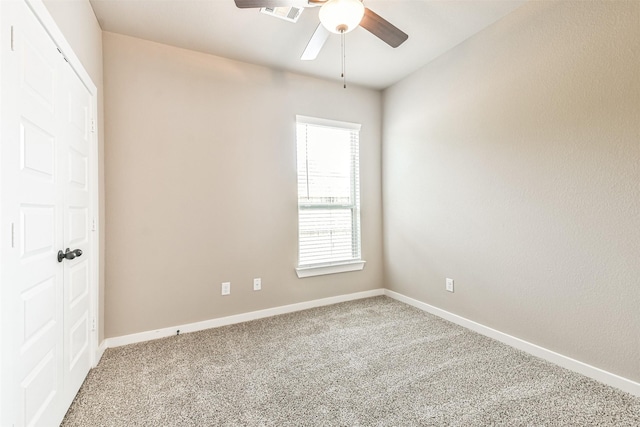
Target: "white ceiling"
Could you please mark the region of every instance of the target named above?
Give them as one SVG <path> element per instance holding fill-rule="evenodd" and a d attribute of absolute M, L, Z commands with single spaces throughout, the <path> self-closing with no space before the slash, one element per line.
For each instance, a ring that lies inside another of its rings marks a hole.
<path fill-rule="evenodd" d="M 315 61 L 303 61 L 299 59 L 318 23 L 318 8 L 306 8 L 296 24 L 259 13 L 257 9 L 238 9 L 233 0 L 90 0 L 103 31 L 113 32 L 224 57 L 323 78 L 339 80 L 341 67 L 340 36 L 332 34 Z M 466 39 L 490 25 L 523 4 L 527 0 L 365 0 L 365 6 L 373 10 L 409 35 L 409 39 L 400 47 L 393 49 L 364 29 L 358 28 L 346 35 L 347 82 L 380 89 L 390 86 Z"/>

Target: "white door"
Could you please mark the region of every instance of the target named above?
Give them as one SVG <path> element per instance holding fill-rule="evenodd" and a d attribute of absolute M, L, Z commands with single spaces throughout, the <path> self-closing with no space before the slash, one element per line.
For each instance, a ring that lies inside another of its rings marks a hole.
<path fill-rule="evenodd" d="M 91 97 L 29 7 L 23 2 L 3 1 L 1 13 L 3 37 L 1 70 L 2 104 L 1 144 L 2 228 L 8 238 L 2 240 L 1 258 L 2 310 L 2 408 L 0 424 L 22 426 L 58 426 L 90 367 L 90 290 L 91 270 L 89 221 L 91 210 L 89 174 Z M 75 258 L 58 260 L 58 251 L 81 249 L 83 255 Z"/>
<path fill-rule="evenodd" d="M 65 248 L 84 254 L 71 260 L 67 259 L 63 260 L 64 294 L 64 353 L 65 401 L 71 402 L 84 380 L 91 366 L 90 346 L 90 284 L 91 272 L 90 257 L 85 255 L 90 253 L 91 187 L 89 177 L 89 171 L 91 148 L 91 95 L 85 87 L 69 67 L 65 67 L 63 82 L 65 89 L 63 93 L 62 118 L 64 142 L 61 146 L 65 161 L 60 161 L 66 170 L 61 171 L 60 179 L 64 187 L 64 200 L 63 211 Z"/>

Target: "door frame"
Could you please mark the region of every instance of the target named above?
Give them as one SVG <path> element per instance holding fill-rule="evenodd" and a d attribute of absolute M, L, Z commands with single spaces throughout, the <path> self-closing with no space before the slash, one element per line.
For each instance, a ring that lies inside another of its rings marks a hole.
<path fill-rule="evenodd" d="M 97 88 L 93 81 L 52 17 L 42 0 L 13 0 L 24 2 L 31 11 L 70 65 L 72 70 L 89 92 L 91 97 L 90 114 L 91 122 L 89 172 L 89 184 L 91 196 L 90 207 L 90 255 L 91 270 L 89 276 L 90 320 L 91 324 L 89 342 L 90 363 L 92 367 L 96 366 L 103 352 L 100 350 L 99 335 L 100 326 L 99 313 L 100 231 L 98 166 L 98 112 L 97 103 L 98 93 Z M 7 341 L 10 335 L 9 326 L 3 322 L 6 318 L 3 314 L 0 318 L 0 366 L 4 366 L 10 360 L 2 360 L 6 357 L 12 358 L 9 354 L 10 349 Z M 8 43 L 10 38 L 10 28 L 1 28 L 0 43 Z M 4 404 L 9 403 L 13 400 L 12 396 L 3 395 L 4 387 L 0 387 L 0 401 Z M 5 300 L 4 292 L 0 292 L 0 313 L 10 302 Z M 12 230 L 0 230 L 0 236 L 5 240 L 11 237 Z M 0 419 L 4 419 L 7 415 L 3 409 L 0 413 Z M 0 12 L 8 6 L 3 6 L 4 0 L 0 0 Z M 9 102 L 14 100 L 1 99 L 0 105 Z M 6 143 L 0 133 L 0 146 Z M 3 62 L 0 57 L 0 75 L 2 74 Z M 0 291 L 6 285 L 0 282 Z"/>

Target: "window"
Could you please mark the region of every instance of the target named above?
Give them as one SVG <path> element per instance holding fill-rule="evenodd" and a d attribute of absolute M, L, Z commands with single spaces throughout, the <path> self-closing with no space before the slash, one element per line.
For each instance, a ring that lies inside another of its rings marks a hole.
<path fill-rule="evenodd" d="M 298 226 L 299 254 L 297 273 L 299 277 L 303 277 L 357 270 L 361 270 L 365 264 L 361 259 L 359 182 L 359 124 L 348 123 L 301 116 L 297 116 L 297 160 L 298 182 Z"/>

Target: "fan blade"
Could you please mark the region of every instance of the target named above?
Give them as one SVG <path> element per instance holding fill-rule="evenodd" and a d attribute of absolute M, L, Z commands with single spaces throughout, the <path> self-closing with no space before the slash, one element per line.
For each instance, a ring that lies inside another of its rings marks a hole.
<path fill-rule="evenodd" d="M 284 7 L 295 6 L 301 2 L 294 0 L 234 0 L 237 7 L 240 8 L 261 8 L 266 7 L 270 8 L 279 7 Z"/>
<path fill-rule="evenodd" d="M 301 57 L 301 60 L 314 60 L 317 56 L 331 33 L 321 24 L 319 24 L 312 36 L 305 49 Z"/>
<path fill-rule="evenodd" d="M 408 35 L 384 19 L 368 8 L 365 8 L 365 13 L 360 25 L 361 26 L 394 48 L 399 46 L 408 39 Z"/>

